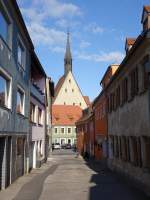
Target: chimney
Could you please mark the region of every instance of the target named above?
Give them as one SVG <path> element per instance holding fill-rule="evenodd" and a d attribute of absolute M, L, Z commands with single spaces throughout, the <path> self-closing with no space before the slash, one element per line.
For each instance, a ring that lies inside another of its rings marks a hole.
<path fill-rule="evenodd" d="M 135 42 L 136 38 L 126 38 L 125 47 L 126 55 L 132 47 Z"/>
<path fill-rule="evenodd" d="M 141 22 L 143 25 L 143 31 L 148 31 L 146 30 L 150 29 L 150 6 L 144 6 L 143 9 L 142 18 Z"/>

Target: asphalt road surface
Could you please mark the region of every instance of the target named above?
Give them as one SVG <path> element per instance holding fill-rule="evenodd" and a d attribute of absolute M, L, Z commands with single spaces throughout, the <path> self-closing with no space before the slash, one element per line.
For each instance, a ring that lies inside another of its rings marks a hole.
<path fill-rule="evenodd" d="M 115 174 L 110 171 L 103 165 L 99 163 L 95 162 L 88 162 L 84 161 L 81 157 L 77 157 L 75 153 L 71 150 L 55 150 L 52 155 L 48 160 L 49 166 L 46 170 L 41 173 L 36 175 L 32 180 L 24 185 L 15 197 L 14 200 L 76 200 L 146 200 L 150 199 L 147 197 L 140 191 L 131 186 L 129 183 L 119 176 Z"/>

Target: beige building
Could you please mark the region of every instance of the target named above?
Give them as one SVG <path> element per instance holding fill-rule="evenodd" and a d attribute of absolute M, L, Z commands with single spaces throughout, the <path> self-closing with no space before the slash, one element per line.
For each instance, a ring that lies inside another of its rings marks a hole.
<path fill-rule="evenodd" d="M 150 153 L 150 85 L 150 39 L 150 6 L 145 6 L 143 10 L 142 20 L 143 30 L 141 34 L 135 39 L 130 38 L 126 40 L 126 55 L 115 74 L 110 81 L 105 91 L 107 95 L 108 99 L 108 125 L 109 147 L 109 154 L 108 163 L 111 169 L 119 171 L 129 177 L 139 182 L 141 186 L 143 185 L 142 189 L 150 191 L 150 173 L 149 175 L 150 167 L 150 161 L 149 157 Z"/>

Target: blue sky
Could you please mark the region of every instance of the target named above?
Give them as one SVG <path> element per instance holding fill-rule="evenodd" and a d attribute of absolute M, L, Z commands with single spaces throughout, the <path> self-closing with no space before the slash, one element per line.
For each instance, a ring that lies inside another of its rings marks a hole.
<path fill-rule="evenodd" d="M 35 47 L 38 56 L 47 74 L 54 79 L 55 85 L 64 72 L 64 54 L 66 42 L 66 33 L 68 28 L 70 29 L 71 37 L 71 45 L 73 60 L 73 73 L 84 95 L 88 95 L 92 101 L 97 96 L 101 89 L 99 83 L 103 75 L 109 64 L 114 63 L 120 63 L 124 56 L 125 37 L 137 37 L 140 33 L 142 29 L 141 22 L 141 18 L 143 6 L 150 4 L 150 0 L 93 0 L 26 0 L 18 0 L 19 5 Z"/>

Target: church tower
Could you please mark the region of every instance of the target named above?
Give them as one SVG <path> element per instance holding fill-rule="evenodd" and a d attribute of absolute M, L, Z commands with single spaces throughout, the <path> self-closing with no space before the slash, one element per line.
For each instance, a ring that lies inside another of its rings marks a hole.
<path fill-rule="evenodd" d="M 70 35 L 68 31 L 67 35 L 67 39 L 66 50 L 64 60 L 64 75 L 67 76 L 68 72 L 72 72 L 72 57 L 70 47 Z"/>
<path fill-rule="evenodd" d="M 55 97 L 53 100 L 53 105 L 74 106 L 78 106 L 83 109 L 87 108 L 88 104 L 89 106 L 89 101 L 88 97 L 83 96 L 81 91 L 78 85 L 72 72 L 72 58 L 70 46 L 70 35 L 68 31 L 67 35 L 67 39 L 66 50 L 64 58 L 64 73 L 62 77 L 59 80 L 55 88 Z"/>

